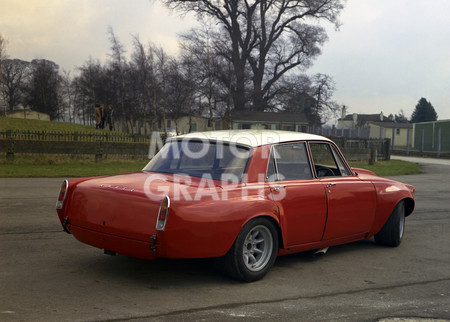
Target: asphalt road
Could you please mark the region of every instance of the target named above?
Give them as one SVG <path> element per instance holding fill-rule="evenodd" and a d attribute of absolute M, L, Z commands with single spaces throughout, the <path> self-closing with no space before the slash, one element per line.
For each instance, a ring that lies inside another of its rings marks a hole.
<path fill-rule="evenodd" d="M 406 317 L 450 320 L 450 223 L 449 198 L 450 166 L 426 164 L 423 174 L 395 178 L 416 186 L 416 211 L 407 219 L 405 236 L 399 248 L 379 247 L 369 240 L 331 248 L 323 258 L 314 258 L 307 254 L 296 254 L 278 258 L 273 269 L 263 280 L 249 284 L 237 282 L 215 272 L 211 260 L 164 260 L 150 261 L 120 256 L 114 257 L 103 255 L 102 251 L 80 243 L 62 231 L 54 207 L 62 179 L 10 179 L 0 178 L 0 321 L 120 321 L 251 320 L 322 321 L 326 320 L 373 321 L 386 318 L 391 321 L 396 317 Z"/>

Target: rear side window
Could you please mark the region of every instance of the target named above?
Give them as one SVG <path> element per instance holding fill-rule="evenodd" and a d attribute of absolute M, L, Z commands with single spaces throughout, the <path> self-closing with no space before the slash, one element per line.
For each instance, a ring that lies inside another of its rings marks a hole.
<path fill-rule="evenodd" d="M 267 181 L 294 180 L 310 179 L 313 177 L 307 151 L 305 142 L 298 143 L 291 143 L 272 146 L 271 153 L 268 165 L 267 176 Z"/>

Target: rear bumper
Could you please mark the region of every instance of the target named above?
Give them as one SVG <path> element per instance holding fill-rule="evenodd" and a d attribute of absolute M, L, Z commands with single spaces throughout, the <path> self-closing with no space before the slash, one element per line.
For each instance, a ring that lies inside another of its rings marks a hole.
<path fill-rule="evenodd" d="M 158 256 L 159 246 L 156 241 L 152 241 L 151 235 L 148 242 L 107 234 L 73 225 L 67 223 L 67 227 L 76 239 L 84 243 L 98 248 L 116 252 L 117 253 L 128 256 L 155 260 Z"/>

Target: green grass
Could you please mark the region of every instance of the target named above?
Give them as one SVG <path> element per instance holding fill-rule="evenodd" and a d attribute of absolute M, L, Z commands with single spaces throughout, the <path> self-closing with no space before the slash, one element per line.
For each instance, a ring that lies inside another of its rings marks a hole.
<path fill-rule="evenodd" d="M 26 156 L 16 155 L 14 162 L 10 163 L 6 162 L 4 154 L 0 156 L 0 177 L 81 177 L 110 175 L 129 172 L 138 171 L 144 167 L 148 160 L 105 160 L 100 163 L 95 163 L 92 157 L 80 157 L 74 158 L 69 156 L 53 155 L 44 155 Z M 22 130 L 41 131 L 98 133 L 100 130 L 95 130 L 94 126 L 87 126 L 70 123 L 37 120 L 0 117 L 0 130 Z M 421 169 L 420 165 L 413 163 L 397 160 L 377 162 L 375 165 L 369 165 L 368 162 L 352 162 L 349 164 L 353 167 L 368 169 L 380 176 L 389 176 L 420 173 Z"/>
<path fill-rule="evenodd" d="M 93 158 L 84 157 L 74 158 L 69 156 L 55 155 L 38 155 L 36 156 L 16 156 L 14 161 L 10 163 L 6 161 L 5 156 L 0 157 L 0 177 L 84 177 L 110 175 L 138 171 L 142 169 L 147 164 L 148 160 L 112 160 L 106 159 L 100 163 L 96 163 Z M 393 160 L 389 161 L 379 161 L 374 165 L 370 165 L 366 162 L 351 162 L 350 165 L 357 168 L 363 168 L 374 172 L 380 176 L 390 176 L 421 173 L 421 166 L 417 164 L 398 160 Z"/>
<path fill-rule="evenodd" d="M 400 175 L 417 174 L 421 172 L 421 166 L 418 164 L 405 161 L 397 160 L 391 160 L 389 161 L 378 161 L 373 165 L 369 165 L 368 162 L 350 162 L 351 167 L 361 168 L 369 170 L 375 173 L 379 176 L 391 176 Z"/>
<path fill-rule="evenodd" d="M 11 118 L 5 117 L 0 117 L 0 130 L 18 130 L 22 131 L 26 130 L 33 131 L 61 132 L 97 133 L 100 131 L 95 129 L 94 125 L 90 126 L 72 123 L 57 122 L 53 121 L 48 121 L 28 119 Z M 110 131 L 105 129 L 104 131 Z M 118 132 L 112 131 L 114 133 Z"/>
<path fill-rule="evenodd" d="M 148 160 L 104 160 L 97 164 L 93 159 L 87 158 L 81 158 L 75 159 L 65 156 L 44 156 L 40 155 L 35 157 L 16 157 L 12 163 L 6 162 L 4 155 L 1 159 L 0 164 L 0 177 L 85 177 L 110 175 L 138 171 L 142 169 L 148 162 Z"/>

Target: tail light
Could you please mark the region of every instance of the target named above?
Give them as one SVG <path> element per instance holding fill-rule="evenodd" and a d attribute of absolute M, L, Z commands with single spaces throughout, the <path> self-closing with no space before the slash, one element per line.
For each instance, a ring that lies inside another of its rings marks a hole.
<path fill-rule="evenodd" d="M 56 209 L 61 209 L 63 208 L 63 204 L 65 200 L 67 192 L 68 186 L 68 180 L 64 180 L 64 181 L 61 186 L 56 205 Z"/>
<path fill-rule="evenodd" d="M 168 196 L 166 196 L 162 201 L 160 206 L 156 224 L 156 230 L 161 231 L 163 231 L 165 228 L 168 216 L 170 205 L 170 200 Z"/>

